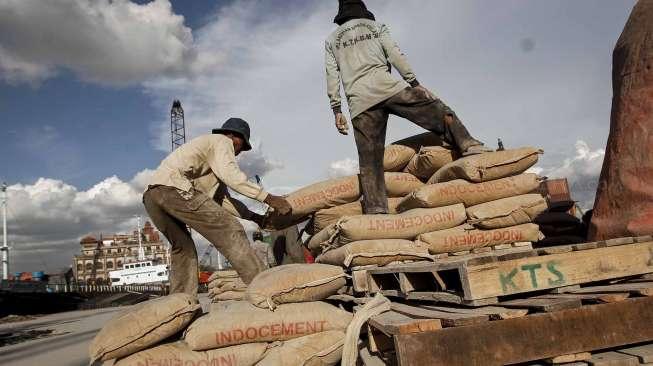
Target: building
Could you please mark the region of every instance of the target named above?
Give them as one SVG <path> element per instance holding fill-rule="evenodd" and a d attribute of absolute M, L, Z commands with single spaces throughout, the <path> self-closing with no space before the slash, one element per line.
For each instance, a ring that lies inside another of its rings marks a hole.
<path fill-rule="evenodd" d="M 74 277 L 78 283 L 95 284 L 108 284 L 108 272 L 113 270 L 122 269 L 124 264 L 137 261 L 139 245 L 138 232 L 134 230 L 133 234 L 115 234 L 109 237 L 101 235 L 99 239 L 92 236 L 86 236 L 80 241 L 81 253 L 73 257 L 73 265 Z M 141 239 L 146 259 L 154 261 L 154 264 L 168 263 L 167 245 L 161 239 L 159 234 L 154 228 L 150 222 L 146 222 L 141 232 Z"/>

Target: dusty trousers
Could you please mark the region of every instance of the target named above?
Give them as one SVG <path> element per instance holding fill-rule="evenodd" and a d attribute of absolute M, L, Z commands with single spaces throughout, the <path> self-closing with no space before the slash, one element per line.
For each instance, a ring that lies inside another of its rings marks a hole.
<path fill-rule="evenodd" d="M 181 292 L 193 295 L 197 294 L 198 288 L 198 260 L 195 245 L 186 225 L 199 233 L 215 246 L 229 261 L 245 283 L 249 284 L 256 275 L 265 269 L 264 265 L 256 255 L 250 244 L 243 227 L 235 217 L 208 196 L 198 191 L 186 192 L 180 192 L 176 188 L 165 186 L 152 186 L 143 194 L 143 202 L 148 213 L 155 226 L 165 235 L 171 245 L 170 293 L 177 293 Z"/>
<path fill-rule="evenodd" d="M 468 131 L 452 110 L 439 99 L 434 99 L 422 89 L 409 87 L 355 117 L 352 121 L 359 159 L 361 192 L 363 196 L 363 213 L 368 214 L 383 214 L 388 212 L 387 196 L 384 178 L 383 161 L 388 118 L 390 114 L 402 117 L 442 137 L 445 142 L 461 152 L 465 151 L 471 146 L 482 144 L 470 135 Z M 451 116 L 450 123 L 445 122 L 445 116 Z"/>

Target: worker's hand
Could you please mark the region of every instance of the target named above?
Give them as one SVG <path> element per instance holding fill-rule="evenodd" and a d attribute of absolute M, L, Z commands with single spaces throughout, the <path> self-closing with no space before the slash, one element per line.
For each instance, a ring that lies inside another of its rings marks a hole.
<path fill-rule="evenodd" d="M 429 90 L 420 84 L 420 85 L 417 86 L 412 89 L 414 89 L 423 94 L 428 99 L 433 100 L 437 100 L 438 98 Z"/>
<path fill-rule="evenodd" d="M 278 214 L 283 215 L 288 215 L 292 213 L 292 208 L 288 202 L 285 198 L 281 196 L 277 196 L 270 194 L 267 197 L 264 202 L 274 209 Z"/>
<path fill-rule="evenodd" d="M 347 119 L 346 118 L 343 113 L 337 113 L 335 116 L 335 124 L 340 134 L 344 135 L 348 135 L 349 128 Z"/>

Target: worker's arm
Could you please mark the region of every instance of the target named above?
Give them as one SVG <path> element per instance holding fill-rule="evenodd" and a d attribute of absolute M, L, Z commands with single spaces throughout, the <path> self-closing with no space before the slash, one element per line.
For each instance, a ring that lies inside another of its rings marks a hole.
<path fill-rule="evenodd" d="M 413 71 L 405 55 L 401 51 L 398 45 L 392 38 L 388 27 L 384 24 L 382 24 L 380 32 L 380 41 L 389 61 L 398 71 L 404 80 L 414 87 L 418 86 L 419 84 Z"/>
<path fill-rule="evenodd" d="M 328 41 L 325 44 L 325 60 L 326 70 L 327 90 L 327 94 L 329 98 L 331 107 L 335 115 L 336 114 L 341 113 L 341 101 L 340 88 L 341 80 L 339 67 L 331 46 Z"/>
<path fill-rule="evenodd" d="M 231 197 L 230 193 L 225 185 L 220 185 L 214 197 L 214 200 L 230 213 L 235 216 L 243 219 L 250 220 L 257 218 L 257 214 L 249 210 L 247 206 L 239 200 L 235 198 Z"/>
<path fill-rule="evenodd" d="M 262 202 L 266 200 L 268 194 L 263 188 L 252 182 L 248 181 L 245 173 L 241 171 L 236 161 L 234 149 L 231 140 L 228 140 L 223 143 L 213 145 L 211 151 L 208 152 L 207 161 L 213 172 L 220 181 L 233 190 L 245 196 Z"/>

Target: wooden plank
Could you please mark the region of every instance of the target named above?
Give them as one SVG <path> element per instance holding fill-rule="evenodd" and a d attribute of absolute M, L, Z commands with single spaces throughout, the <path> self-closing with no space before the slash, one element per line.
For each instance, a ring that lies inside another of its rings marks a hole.
<path fill-rule="evenodd" d="M 637 357 L 632 356 L 621 353 L 615 352 L 604 352 L 592 355 L 591 359 L 589 360 L 589 364 L 595 366 L 639 366 L 640 363 Z"/>
<path fill-rule="evenodd" d="M 653 236 L 649 235 L 645 235 L 647 236 L 642 236 L 636 237 L 634 238 L 637 243 L 653 241 Z"/>
<path fill-rule="evenodd" d="M 558 245 L 560 246 L 555 246 L 539 248 L 537 249 L 537 253 L 540 255 L 551 255 L 556 254 L 567 253 L 573 251 L 573 247 L 570 245 Z"/>
<path fill-rule="evenodd" d="M 422 304 L 417 306 L 426 309 L 453 313 L 468 314 L 477 314 L 488 315 L 493 320 L 497 320 L 510 319 L 520 317 L 527 315 L 528 311 L 527 309 L 515 309 L 493 306 L 489 306 L 474 308 L 464 308 L 449 306 L 441 306 Z"/>
<path fill-rule="evenodd" d="M 571 245 L 573 250 L 576 251 L 592 249 L 594 249 L 598 248 L 598 246 L 596 242 L 589 242 L 587 243 L 583 243 L 573 244 Z"/>
<path fill-rule="evenodd" d="M 461 269 L 461 276 L 465 299 L 469 300 L 521 293 L 623 277 L 633 276 L 653 272 L 653 242 L 643 243 L 609 247 L 520 259 L 475 266 L 466 266 Z"/>
<path fill-rule="evenodd" d="M 597 293 L 585 294 L 579 293 L 559 294 L 543 295 L 538 298 L 557 298 L 578 299 L 583 302 L 598 303 L 609 303 L 623 301 L 629 298 L 630 294 L 627 292 L 615 292 L 613 293 Z"/>
<path fill-rule="evenodd" d="M 443 327 L 452 327 L 476 324 L 489 321 L 489 316 L 481 314 L 464 314 L 443 312 L 443 311 L 430 310 L 408 305 L 399 303 L 392 303 L 390 308 L 394 311 L 411 317 L 431 319 L 439 319 Z"/>
<path fill-rule="evenodd" d="M 386 335 L 407 334 L 412 333 L 438 330 L 442 328 L 441 321 L 437 319 L 415 319 L 394 311 L 389 311 L 373 317 L 369 319 L 369 325 L 381 331 Z"/>
<path fill-rule="evenodd" d="M 591 293 L 613 293 L 628 292 L 644 296 L 653 296 L 653 282 L 634 282 L 630 283 L 620 283 L 609 285 L 601 286 L 597 286 L 583 287 L 578 290 L 575 290 L 570 293 L 582 294 Z"/>
<path fill-rule="evenodd" d="M 605 241 L 607 246 L 615 246 L 622 245 L 631 244 L 635 242 L 633 237 L 624 237 L 622 238 L 610 239 Z"/>
<path fill-rule="evenodd" d="M 545 363 L 552 364 L 559 364 L 576 362 L 583 361 L 588 361 L 592 357 L 591 353 L 587 352 L 583 352 L 579 353 L 576 353 L 564 355 L 560 355 L 555 357 L 543 359 Z"/>
<path fill-rule="evenodd" d="M 395 348 L 401 366 L 436 365 L 461 366 L 473 365 L 496 366 L 533 361 L 564 354 L 568 354 L 615 347 L 653 340 L 653 297 L 631 299 L 617 303 L 593 305 L 552 313 L 535 314 L 524 317 L 460 327 L 444 328 L 438 332 L 418 333 L 395 336 Z"/>
<path fill-rule="evenodd" d="M 430 301 L 443 302 L 455 304 L 463 304 L 462 298 L 458 295 L 453 294 L 448 292 L 430 292 L 414 291 L 407 294 L 403 297 L 408 300 L 419 300 Z"/>
<path fill-rule="evenodd" d="M 369 286 L 368 288 L 367 274 L 367 270 L 356 270 L 352 272 L 352 282 L 354 291 L 363 293 L 368 292 Z"/>
<path fill-rule="evenodd" d="M 555 288 L 550 291 L 551 293 L 556 294 L 572 292 L 572 291 L 577 290 L 581 288 L 580 285 L 573 285 L 569 286 L 566 286 L 558 288 Z"/>
<path fill-rule="evenodd" d="M 645 364 L 649 363 L 653 363 L 653 344 L 646 344 L 648 345 L 637 346 L 618 350 L 618 352 L 634 356 L 638 358 L 640 363 L 644 363 Z"/>
<path fill-rule="evenodd" d="M 500 305 L 506 307 L 527 308 L 535 311 L 546 312 L 551 312 L 581 307 L 582 304 L 580 299 L 536 297 L 531 298 L 519 299 L 501 302 Z"/>

